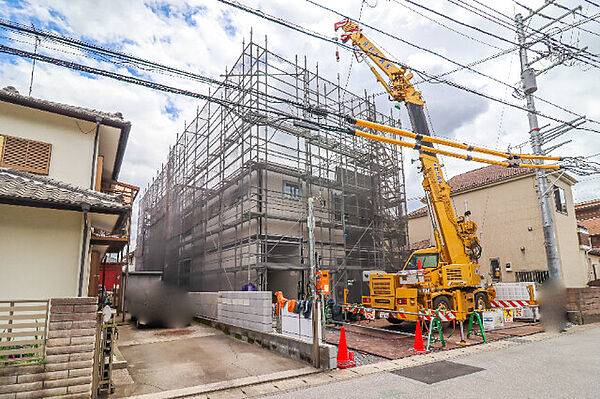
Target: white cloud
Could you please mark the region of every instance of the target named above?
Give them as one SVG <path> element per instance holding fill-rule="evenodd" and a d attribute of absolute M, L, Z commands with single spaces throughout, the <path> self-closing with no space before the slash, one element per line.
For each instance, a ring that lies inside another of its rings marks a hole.
<path fill-rule="evenodd" d="M 269 49 L 287 58 L 307 55 L 309 65 L 319 64 L 320 74 L 335 82 L 339 73 L 343 85 L 346 81 L 351 54 L 341 49 L 341 62 L 335 62 L 335 46 L 303 35 L 215 1 L 85 1 L 35 0 L 18 7 L 12 1 L 0 0 L 0 16 L 27 24 L 42 22 L 44 29 L 58 29 L 68 35 L 151 60 L 218 78 L 237 58 L 251 31 L 255 40 L 262 42 L 267 34 Z M 198 102 L 192 99 L 163 93 L 103 78 L 91 78 L 69 70 L 37 63 L 33 96 L 115 112 L 120 111 L 133 125 L 121 175 L 122 180 L 144 187 L 165 160 L 169 146 L 186 121 L 192 120 Z M 427 102 L 436 134 L 501 149 L 527 140 L 529 130 L 525 113 L 440 84 L 419 85 Z M 394 1 L 379 0 L 363 5 L 362 20 L 378 28 L 465 64 L 494 53 L 496 50 L 452 32 L 417 15 Z M 540 77 L 537 95 L 600 121 L 600 101 L 596 95 L 600 89 L 597 67 L 583 72 L 577 67 L 560 66 Z M 333 37 L 333 24 L 341 18 L 304 1 L 248 0 L 243 3 Z M 456 67 L 447 62 L 365 27 L 364 32 L 389 53 L 391 58 L 405 61 L 429 72 L 442 72 Z M 426 6 L 512 40 L 515 36 L 505 29 L 442 0 L 431 0 Z M 15 85 L 22 93 L 27 91 L 31 69 L 30 62 L 2 57 L 0 61 L 0 85 Z M 523 101 L 515 99 L 506 87 L 470 72 L 460 72 L 448 77 L 462 84 L 521 105 Z M 478 70 L 510 84 L 519 80 L 518 57 L 508 55 L 478 66 Z M 555 152 L 566 155 L 584 155 L 600 152 L 600 135 L 588 132 L 573 132 L 567 136 L 574 142 Z M 367 67 L 354 61 L 348 80 L 348 88 L 359 93 L 383 91 Z M 416 154 L 405 152 L 408 197 L 419 196 L 422 191 L 416 165 L 409 162 Z M 419 11 L 476 39 L 505 49 L 510 45 L 423 11 Z M 207 86 L 196 82 L 148 72 L 147 75 L 163 83 L 207 93 Z M 322 3 L 353 17 L 358 17 L 361 1 L 334 0 Z M 598 191 L 600 180 L 590 180 L 575 187 L 576 200 L 585 199 Z M 448 174 L 453 175 L 481 165 L 453 160 L 444 160 Z M 91 61 L 80 54 L 54 53 L 53 54 L 122 72 L 122 67 Z M 580 32 L 579 43 L 593 53 L 598 53 L 598 37 Z M 570 115 L 538 101 L 537 105 L 542 112 L 568 120 Z M 496 9 L 509 15 L 518 10 L 512 1 L 504 0 L 492 4 Z M 392 106 L 385 95 L 377 99 L 379 108 L 386 110 Z M 548 8 L 548 14 L 558 15 L 561 10 Z M 530 5 L 533 9 L 544 2 L 537 0 Z M 586 28 L 599 31 L 594 24 L 585 24 Z M 32 45 L 15 43 L 28 51 Z M 420 206 L 419 202 L 411 202 L 410 209 Z M 410 126 L 403 113 L 404 127 Z M 167 108 L 178 111 L 169 114 Z M 589 14 L 597 11 L 584 9 Z M 600 125 L 587 125 L 600 129 Z"/>

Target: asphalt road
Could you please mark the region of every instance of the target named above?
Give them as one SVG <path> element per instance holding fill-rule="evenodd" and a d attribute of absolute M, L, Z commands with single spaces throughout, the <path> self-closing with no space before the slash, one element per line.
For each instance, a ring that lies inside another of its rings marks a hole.
<path fill-rule="evenodd" d="M 383 372 L 353 379 L 286 393 L 269 397 L 274 398 L 338 398 L 342 399 L 395 398 L 581 398 L 600 398 L 600 325 L 541 341 L 455 358 L 445 362 L 438 362 L 416 368 L 399 370 L 395 372 Z"/>

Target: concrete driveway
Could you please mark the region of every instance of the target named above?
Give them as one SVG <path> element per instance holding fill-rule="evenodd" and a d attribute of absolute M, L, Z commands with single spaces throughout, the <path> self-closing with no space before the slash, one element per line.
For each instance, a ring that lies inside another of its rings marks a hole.
<path fill-rule="evenodd" d="M 271 352 L 226 335 L 220 331 L 204 325 L 194 323 L 185 329 L 137 328 L 131 324 L 120 326 L 119 331 L 118 347 L 122 355 L 128 363 L 127 370 L 114 370 L 116 388 L 115 397 L 123 397 L 172 390 L 253 376 L 261 376 L 279 372 L 305 369 L 307 365 Z"/>

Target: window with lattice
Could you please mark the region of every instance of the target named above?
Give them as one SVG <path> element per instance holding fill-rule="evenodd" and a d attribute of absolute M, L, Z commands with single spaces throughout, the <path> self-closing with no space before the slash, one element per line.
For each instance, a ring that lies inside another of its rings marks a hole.
<path fill-rule="evenodd" d="M 0 135 L 0 166 L 3 167 L 21 170 L 41 174 L 48 175 L 49 170 L 52 144 L 12 136 Z"/>

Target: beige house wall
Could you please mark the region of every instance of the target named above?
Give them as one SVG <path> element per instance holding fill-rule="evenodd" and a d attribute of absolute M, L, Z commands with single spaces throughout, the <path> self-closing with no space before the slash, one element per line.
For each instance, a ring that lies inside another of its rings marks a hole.
<path fill-rule="evenodd" d="M 92 169 L 92 161 L 94 152 L 95 124 L 51 113 L 7 103 L 3 103 L 0 107 L 0 134 L 30 139 L 52 144 L 50 167 L 48 176 L 54 179 L 90 189 Z"/>
<path fill-rule="evenodd" d="M 0 299 L 41 299 L 45 298 L 77 296 L 83 232 L 83 214 L 79 212 L 46 209 L 0 204 Z M 87 280 L 84 275 L 83 295 L 87 295 Z M 86 274 L 89 269 L 89 256 L 85 264 Z"/>
<path fill-rule="evenodd" d="M 547 270 L 540 210 L 534 176 L 529 175 L 507 180 L 476 190 L 463 192 L 452 196 L 455 210 L 457 216 L 463 215 L 466 210 L 471 210 L 471 218 L 477 225 L 482 247 L 482 255 L 479 262 L 483 273 L 491 281 L 491 261 L 497 258 L 501 267 L 501 278 L 503 282 L 516 282 L 515 271 Z M 587 263 L 580 253 L 571 187 L 569 183 L 561 179 L 554 184 L 564 188 L 567 200 L 567 215 L 554 211 L 554 215 L 556 235 L 565 284 L 569 287 L 578 287 L 585 286 L 589 273 Z M 428 214 L 421 217 L 409 219 L 409 239 L 411 244 L 428 238 L 433 245 L 433 232 Z M 512 272 L 506 270 L 506 263 L 511 263 Z M 556 209 L 552 195 L 551 205 Z"/>
<path fill-rule="evenodd" d="M 578 239 L 577 230 L 577 224 L 571 187 L 567 182 L 560 180 L 553 184 L 564 189 L 567 203 L 567 213 L 557 212 L 553 193 L 551 193 L 551 202 L 553 210 L 553 217 L 559 255 L 560 257 L 564 282 L 567 287 L 585 287 L 588 281 L 588 272 L 587 261 L 581 257 L 581 252 Z M 551 182 L 557 178 L 551 178 Z"/>
<path fill-rule="evenodd" d="M 435 241 L 429 215 L 425 214 L 426 215 L 416 218 L 409 219 L 408 228 L 408 234 L 410 243 L 414 243 L 425 240 L 429 240 L 432 246 L 434 245 Z"/>

